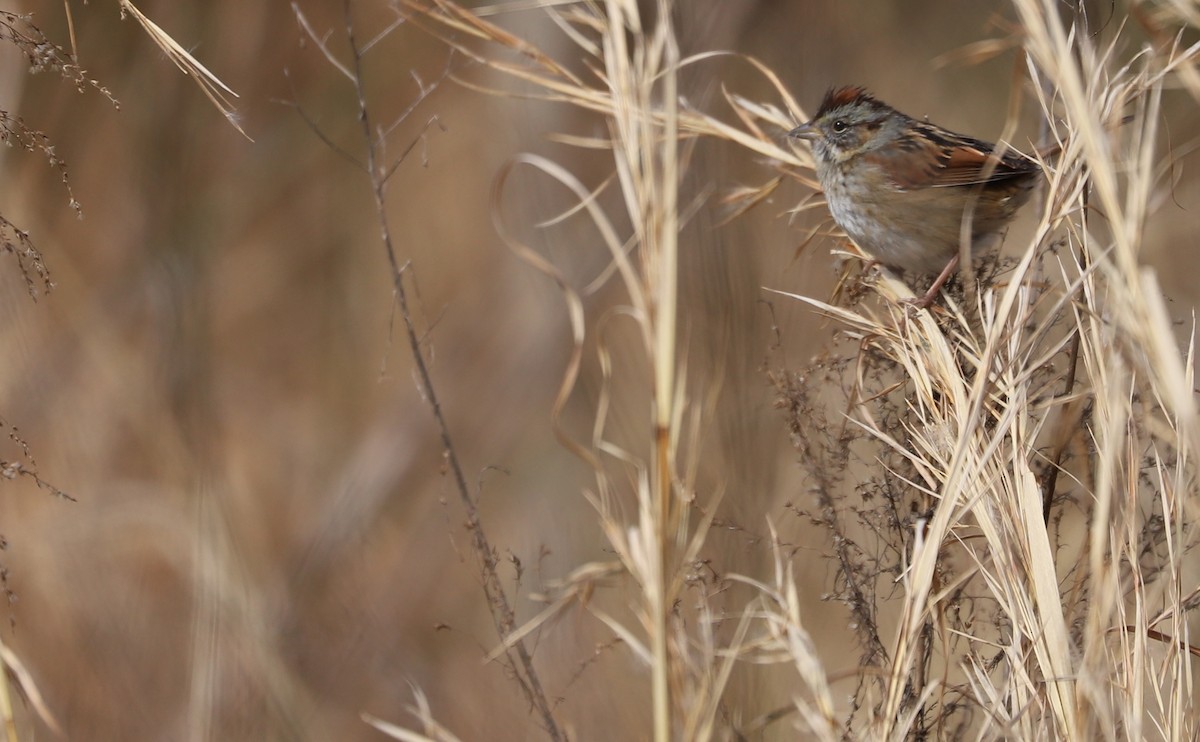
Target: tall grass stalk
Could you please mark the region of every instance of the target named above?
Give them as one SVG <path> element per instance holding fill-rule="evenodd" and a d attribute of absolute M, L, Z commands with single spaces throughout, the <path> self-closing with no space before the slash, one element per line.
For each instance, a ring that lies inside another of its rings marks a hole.
<path fill-rule="evenodd" d="M 583 3 L 546 9 L 593 66 L 588 76 L 449 0 L 400 0 L 415 21 L 473 59 L 525 83 L 529 95 L 603 114 L 611 136 L 573 142 L 612 149 L 619 199 L 632 231 L 624 237 L 600 206 L 605 186 L 590 190 L 561 166 L 531 155 L 517 159 L 497 180 L 501 192 L 512 167 L 531 165 L 569 188 L 598 227 L 653 371 L 650 451 L 626 452 L 606 437 L 604 396 L 591 442 L 559 436 L 596 470 L 597 489 L 590 496 L 619 563 L 584 565 L 548 610 L 506 640 L 516 641 L 571 604 L 595 615 L 649 665 L 655 739 L 754 733 L 789 717 L 799 732 L 819 738 L 1193 739 L 1200 729 L 1194 699 L 1192 614 L 1200 601 L 1196 563 L 1200 427 L 1195 401 L 1192 334 L 1179 341 L 1155 274 L 1140 262 L 1145 231 L 1164 190 L 1159 125 L 1164 91 L 1176 83 L 1194 91 L 1197 49 L 1178 42 L 1197 16 L 1181 3 L 1139 3 L 1106 34 L 1090 33 L 1053 0 L 1013 0 L 1030 86 L 1061 154 L 1044 164 L 1046 182 L 1036 223 L 1003 276 L 914 315 L 898 302 L 911 289 L 885 272 L 866 299 L 848 305 L 788 293 L 834 321 L 845 357 L 776 373 L 789 426 L 813 488 L 813 518 L 829 530 L 838 576 L 836 593 L 855 619 L 843 641 L 864 647 L 850 702 L 839 708 L 823 658 L 805 627 L 791 564 L 776 547 L 774 577 L 735 576 L 757 593 L 738 613 L 715 616 L 701 600 L 686 622 L 678 604 L 685 567 L 700 552 L 714 507 L 693 509 L 680 460 L 689 405 L 676 326 L 680 142 L 701 135 L 727 140 L 770 163 L 762 186 L 731 190 L 729 202 L 750 209 L 790 179 L 812 187 L 811 158 L 782 135 L 804 115 L 775 74 L 754 59 L 745 60 L 778 91 L 778 104 L 724 94 L 725 115 L 688 108 L 678 101 L 675 72 L 719 54 L 680 59 L 670 26 L 671 5 L 661 0 L 652 26 L 627 2 Z M 738 724 L 719 712 L 733 664 L 791 666 L 800 683 L 787 689 L 793 708 Z M 504 229 L 515 250 L 562 286 L 574 330 L 575 349 L 554 411 L 561 412 L 579 374 L 585 329 L 583 304 L 561 269 Z M 626 571 L 640 588 L 638 626 L 631 626 L 581 597 L 597 575 Z M 622 480 L 634 483 L 638 516 L 625 523 L 614 506 Z M 718 637 L 717 624 L 732 617 L 737 627 Z M 602 342 L 599 360 L 607 375 L 612 368 Z"/>
<path fill-rule="evenodd" d="M 678 703 L 680 666 L 678 652 L 687 650 L 687 642 L 672 641 L 681 631 L 673 613 L 685 575 L 684 566 L 702 542 L 702 534 L 689 544 L 679 457 L 681 426 L 690 402 L 679 380 L 683 374 L 677 347 L 679 189 L 679 105 L 676 80 L 680 56 L 671 24 L 671 2 L 659 0 L 651 23 L 633 3 L 612 1 L 571 12 L 566 19 L 595 32 L 593 51 L 604 87 L 590 90 L 565 67 L 453 3 L 405 3 L 418 23 L 429 18 L 449 29 L 497 41 L 521 52 L 534 63 L 532 70 L 494 60 L 482 61 L 575 97 L 576 102 L 594 101 L 606 109 L 609 138 L 599 144 L 611 149 L 619 200 L 633 233 L 621 238 L 612 221 L 595 204 L 595 197 L 575 177 L 543 158 L 528 156 L 516 160 L 498 176 L 496 199 L 501 199 L 510 168 L 524 163 L 540 169 L 572 190 L 595 223 L 628 298 L 629 313 L 637 327 L 653 379 L 649 420 L 651 449 L 643 453 L 620 451 L 606 439 L 602 413 L 591 444 L 576 443 L 559 427 L 560 437 L 596 471 L 597 490 L 592 497 L 605 533 L 625 569 L 641 587 L 640 630 L 620 624 L 615 617 L 600 615 L 649 665 L 654 738 L 663 741 L 677 738 L 681 715 Z M 574 327 L 575 353 L 556 406 L 556 419 L 572 389 L 583 349 L 584 321 L 579 296 L 558 270 L 533 249 L 511 236 L 500 226 L 517 253 L 554 278 L 564 292 Z M 635 522 L 623 522 L 619 515 L 620 479 L 633 482 L 638 514 Z M 447 36 L 447 41 L 469 56 L 481 60 L 476 51 Z M 513 642 L 533 629 L 529 625 L 507 638 Z M 534 620 L 536 626 L 549 616 L 546 612 Z"/>

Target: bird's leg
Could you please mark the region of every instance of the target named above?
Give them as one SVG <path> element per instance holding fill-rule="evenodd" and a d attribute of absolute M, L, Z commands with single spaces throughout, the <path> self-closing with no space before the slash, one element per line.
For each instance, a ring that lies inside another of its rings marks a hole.
<path fill-rule="evenodd" d="M 925 309 L 929 307 L 937 297 L 939 291 L 954 272 L 959 262 L 959 255 L 956 253 L 950 260 L 935 280 L 924 296 L 919 299 L 905 300 L 911 305 L 918 309 Z"/>

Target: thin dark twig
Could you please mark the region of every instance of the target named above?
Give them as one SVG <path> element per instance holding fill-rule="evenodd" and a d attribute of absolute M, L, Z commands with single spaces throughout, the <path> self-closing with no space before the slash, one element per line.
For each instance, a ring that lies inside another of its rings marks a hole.
<path fill-rule="evenodd" d="M 320 127 L 318 123 L 309 115 L 299 102 L 298 96 L 289 72 L 285 68 L 284 73 L 292 92 L 292 100 L 279 100 L 275 101 L 293 108 L 313 133 L 328 147 L 337 154 L 352 164 L 355 168 L 366 172 L 367 166 L 331 139 Z"/>
<path fill-rule="evenodd" d="M 427 86 L 414 71 L 412 75 L 418 86 L 419 94 L 406 109 L 398 115 L 389 127 L 381 134 L 386 137 L 391 134 L 402 122 L 406 121 L 416 108 L 431 94 L 439 87 L 442 82 L 449 78 L 455 58 L 455 50 L 451 48 L 446 64 L 439 76 Z"/>
<path fill-rule="evenodd" d="M 1043 519 L 1045 524 L 1049 524 L 1058 475 L 1061 468 L 1062 457 L 1068 447 L 1065 442 L 1056 448 L 1053 458 L 1045 473 L 1042 486 L 1043 506 Z M 1074 391 L 1081 344 L 1081 334 L 1076 328 L 1070 347 L 1063 391 L 1058 395 L 1060 399 L 1069 399 Z"/>
<path fill-rule="evenodd" d="M 337 57 L 328 46 L 329 34 L 319 37 L 296 2 L 292 2 L 291 7 L 296 18 L 301 27 L 330 64 L 354 84 L 358 84 L 352 73 Z"/>
<path fill-rule="evenodd" d="M 363 45 L 360 53 L 364 55 L 368 53 L 375 45 L 390 35 L 394 30 L 407 21 L 407 18 L 397 13 L 397 18 L 388 26 L 381 31 L 373 38 Z"/>
<path fill-rule="evenodd" d="M 1167 644 L 1172 644 L 1182 651 L 1187 652 L 1193 656 L 1200 657 L 1200 648 L 1158 630 L 1148 628 L 1144 630 L 1147 637 L 1154 640 Z M 1135 626 L 1127 626 L 1123 627 L 1124 631 L 1130 634 L 1136 634 L 1138 630 Z"/>
<path fill-rule="evenodd" d="M 415 147 L 419 143 L 423 141 L 428 130 L 432 125 L 437 124 L 439 129 L 444 132 L 447 129 L 442 124 L 438 116 L 434 114 L 425 124 L 422 128 L 420 133 L 412 140 L 400 155 L 380 177 L 386 183 L 405 160 Z"/>
<path fill-rule="evenodd" d="M 38 467 L 31 448 L 16 426 L 11 426 L 4 420 L 0 418 L 0 430 L 7 429 L 8 433 L 7 437 L 21 450 L 21 460 L 0 460 L 0 478 L 12 480 L 20 476 L 31 478 L 37 487 L 47 491 L 53 495 L 73 502 L 77 502 L 76 498 L 41 478 L 38 472 Z"/>
<path fill-rule="evenodd" d="M 377 163 L 381 143 L 377 139 L 370 122 L 362 68 L 362 54 L 355 36 L 350 0 L 345 0 L 344 5 L 347 38 L 351 49 L 353 68 L 351 77 L 357 97 L 359 119 L 366 148 L 366 163 L 381 229 L 380 237 L 385 249 L 392 276 L 394 294 L 403 320 L 417 374 L 440 434 L 448 465 L 467 515 L 467 526 L 483 575 L 483 588 L 498 633 L 502 639 L 511 634 L 516 625 L 515 616 L 497 570 L 498 558 L 484 531 L 475 502 L 471 495 L 427 365 L 422 354 L 420 340 L 409 306 L 407 292 L 389 228 L 385 205 L 387 182 Z M 522 640 L 513 641 L 509 654 L 522 671 L 516 674 L 518 682 L 528 701 L 536 710 L 549 737 L 554 740 L 567 740 L 566 736 L 558 727 L 527 648 Z"/>
<path fill-rule="evenodd" d="M 1058 445 L 1043 478 L 1042 486 L 1043 510 L 1043 522 L 1049 525 L 1058 477 L 1061 468 L 1062 458 L 1068 447 L 1065 440 Z M 1069 352 L 1063 390 L 1058 396 L 1059 399 L 1069 400 L 1074 392 L 1081 345 L 1081 332 L 1078 327 L 1074 330 Z M 1077 2 L 1075 10 L 1077 23 L 1082 22 L 1086 35 L 1087 29 L 1087 16 L 1082 2 Z M 1078 259 L 1085 275 L 1089 259 L 1087 250 L 1080 249 Z M 1085 188 L 1082 195 L 1084 208 L 1080 215 L 1082 219 L 1087 219 L 1087 207 L 1089 199 L 1089 191 Z M 1042 126 L 1046 132 L 1049 128 L 1049 122 L 1043 118 Z M 1079 51 L 1077 42 L 1075 50 L 1076 64 L 1078 64 Z M 1081 294 L 1083 290 L 1082 282 L 1076 292 Z"/>
<path fill-rule="evenodd" d="M 933 658 L 933 618 L 926 619 L 921 629 L 918 641 L 918 656 L 915 671 L 915 677 L 912 683 L 912 701 L 920 703 L 913 723 L 915 728 L 910 733 L 910 738 L 917 742 L 923 742 L 929 738 L 930 729 L 933 725 L 929 717 L 933 712 L 927 700 L 922 700 L 923 692 L 927 684 Z"/>

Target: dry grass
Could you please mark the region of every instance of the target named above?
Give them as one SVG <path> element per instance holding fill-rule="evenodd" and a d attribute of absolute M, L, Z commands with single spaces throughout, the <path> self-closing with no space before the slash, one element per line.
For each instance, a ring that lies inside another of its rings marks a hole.
<path fill-rule="evenodd" d="M 1125 28 L 1107 37 L 1090 34 L 1082 16 L 1063 19 L 1055 2 L 1015 1 L 1030 78 L 1049 131 L 1064 153 L 1046 166 L 1048 187 L 1033 235 L 1002 278 L 932 313 L 910 314 L 897 301 L 908 289 L 890 277 L 850 308 L 792 294 L 835 321 L 841 345 L 804 374 L 780 373 L 780 391 L 817 495 L 816 517 L 829 529 L 838 557 L 838 595 L 849 607 L 864 652 L 850 706 L 839 705 L 801 616 L 788 556 L 778 547 L 773 577 L 728 576 L 755 587 L 755 595 L 732 614 L 716 615 L 706 600 L 682 600 L 715 512 L 715 499 L 690 478 L 700 403 L 712 391 L 679 386 L 688 353 L 675 337 L 680 172 L 694 137 L 726 138 L 805 183 L 808 161 L 779 135 L 803 115 L 770 72 L 753 62 L 781 94 L 782 107 L 724 94 L 734 123 L 680 104 L 674 75 L 709 55 L 681 60 L 674 46 L 670 6 L 660 2 L 650 21 L 625 2 L 588 3 L 547 10 L 588 61 L 582 74 L 453 2 L 405 0 L 412 17 L 469 57 L 529 85 L 531 95 L 604 114 L 609 137 L 570 140 L 581 147 L 612 149 L 616 177 L 594 190 L 544 158 L 521 159 L 571 189 L 609 249 L 612 280 L 619 281 L 648 366 L 651 440 L 640 450 L 619 449 L 606 435 L 603 395 L 591 441 L 565 441 L 597 474 L 591 502 L 628 583 L 632 621 L 592 608 L 582 587 L 617 565 L 582 566 L 551 609 L 505 640 L 516 642 L 573 602 L 605 623 L 650 670 L 655 739 L 744 736 L 774 722 L 820 738 L 1191 739 L 1197 732 L 1189 625 L 1196 594 L 1197 425 L 1190 340 L 1182 351 L 1155 279 L 1138 261 L 1145 225 L 1164 187 L 1158 126 L 1163 88 L 1190 79 L 1197 51 L 1174 42 L 1138 49 Z M 795 707 L 756 726 L 731 725 L 722 698 L 735 663 L 790 664 L 797 680 Z M 517 252 L 563 287 L 575 331 L 575 352 L 559 396 L 560 411 L 571 393 L 585 346 L 583 303 L 560 269 L 525 244 Z M 1170 39 L 1189 22 L 1165 6 L 1136 8 Z M 618 188 L 626 235 L 600 206 L 606 187 Z M 844 390 L 845 416 L 818 413 L 830 388 Z M 732 197 L 753 206 L 779 184 L 773 180 Z M 517 58 L 477 49 L 470 36 L 500 45 Z M 614 504 L 632 497 L 631 516 Z M 638 381 L 605 376 L 613 386 Z"/>
<path fill-rule="evenodd" d="M 834 298 L 819 298 L 772 271 L 761 293 L 702 308 L 688 285 L 713 224 L 795 221 L 785 246 L 756 237 L 734 245 L 737 260 L 827 243 L 808 150 L 783 136 L 805 113 L 782 73 L 740 53 L 690 48 L 702 1 L 519 0 L 471 9 L 447 0 L 292 4 L 287 18 L 303 51 L 263 52 L 279 28 L 258 5 L 232 4 L 218 37 L 244 54 L 239 65 L 192 38 L 181 5 L 139 3 L 162 27 L 122 0 L 167 57 L 131 67 L 137 91 L 174 62 L 187 92 L 125 106 L 163 119 L 88 119 L 97 142 L 161 138 L 155 151 L 87 145 L 90 167 L 72 162 L 72 189 L 95 198 L 100 250 L 60 255 L 68 289 L 28 310 L 51 286 L 44 258 L 6 210 L 0 244 L 18 259 L 21 312 L 0 334 L 16 361 L 0 366 L 5 443 L 0 475 L 79 498 L 4 498 L 5 530 L 17 536 L 0 572 L 17 628 L 0 649 L 33 712 L 0 691 L 8 735 L 109 739 L 607 739 L 1194 739 L 1200 731 L 1194 703 L 1197 478 L 1194 327 L 1174 325 L 1156 274 L 1144 264 L 1191 131 L 1163 132 L 1169 106 L 1200 101 L 1195 2 L 1120 2 L 1101 18 L 1068 14 L 1053 0 L 1012 0 L 995 37 L 940 58 L 979 61 L 1019 48 L 1013 99 L 1041 112 L 1043 140 L 1064 145 L 1045 166 L 1048 184 L 1000 258 L 980 260 L 932 312 L 910 313 L 899 302 L 912 288 L 886 272 L 860 276 L 852 247 Z M 737 408 L 738 384 L 773 388 L 775 437 L 791 436 L 793 480 L 757 494 L 728 470 L 780 464 L 738 437 L 738 422 L 772 413 Z M 774 344 L 749 381 L 712 359 L 744 347 L 712 317 L 769 300 Z M 0 36 L 77 87 L 105 89 L 22 18 L 0 14 Z M 9 138 L 50 163 L 57 197 L 67 168 L 47 136 L 4 113 Z M 510 156 L 517 116 L 551 123 L 547 150 Z M 752 175 L 748 186 L 705 164 L 717 145 Z M 193 81 L 255 147 L 212 119 Z M 810 359 L 787 359 L 788 335 L 821 347 Z M 513 271 L 490 249 L 497 234 L 524 263 Z M 274 118 L 251 108 L 271 96 L 288 100 Z M 125 188 L 161 160 L 142 190 Z M 251 86 L 252 67 L 277 85 Z M 233 112 L 230 86 L 251 112 Z"/>

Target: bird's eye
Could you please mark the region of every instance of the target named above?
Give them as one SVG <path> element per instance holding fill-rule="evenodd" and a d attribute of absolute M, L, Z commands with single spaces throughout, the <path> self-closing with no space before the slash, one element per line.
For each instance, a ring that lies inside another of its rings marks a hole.
<path fill-rule="evenodd" d="M 842 120 L 837 120 L 832 124 L 832 128 L 835 133 L 840 133 L 844 132 L 848 128 L 848 124 Z"/>

